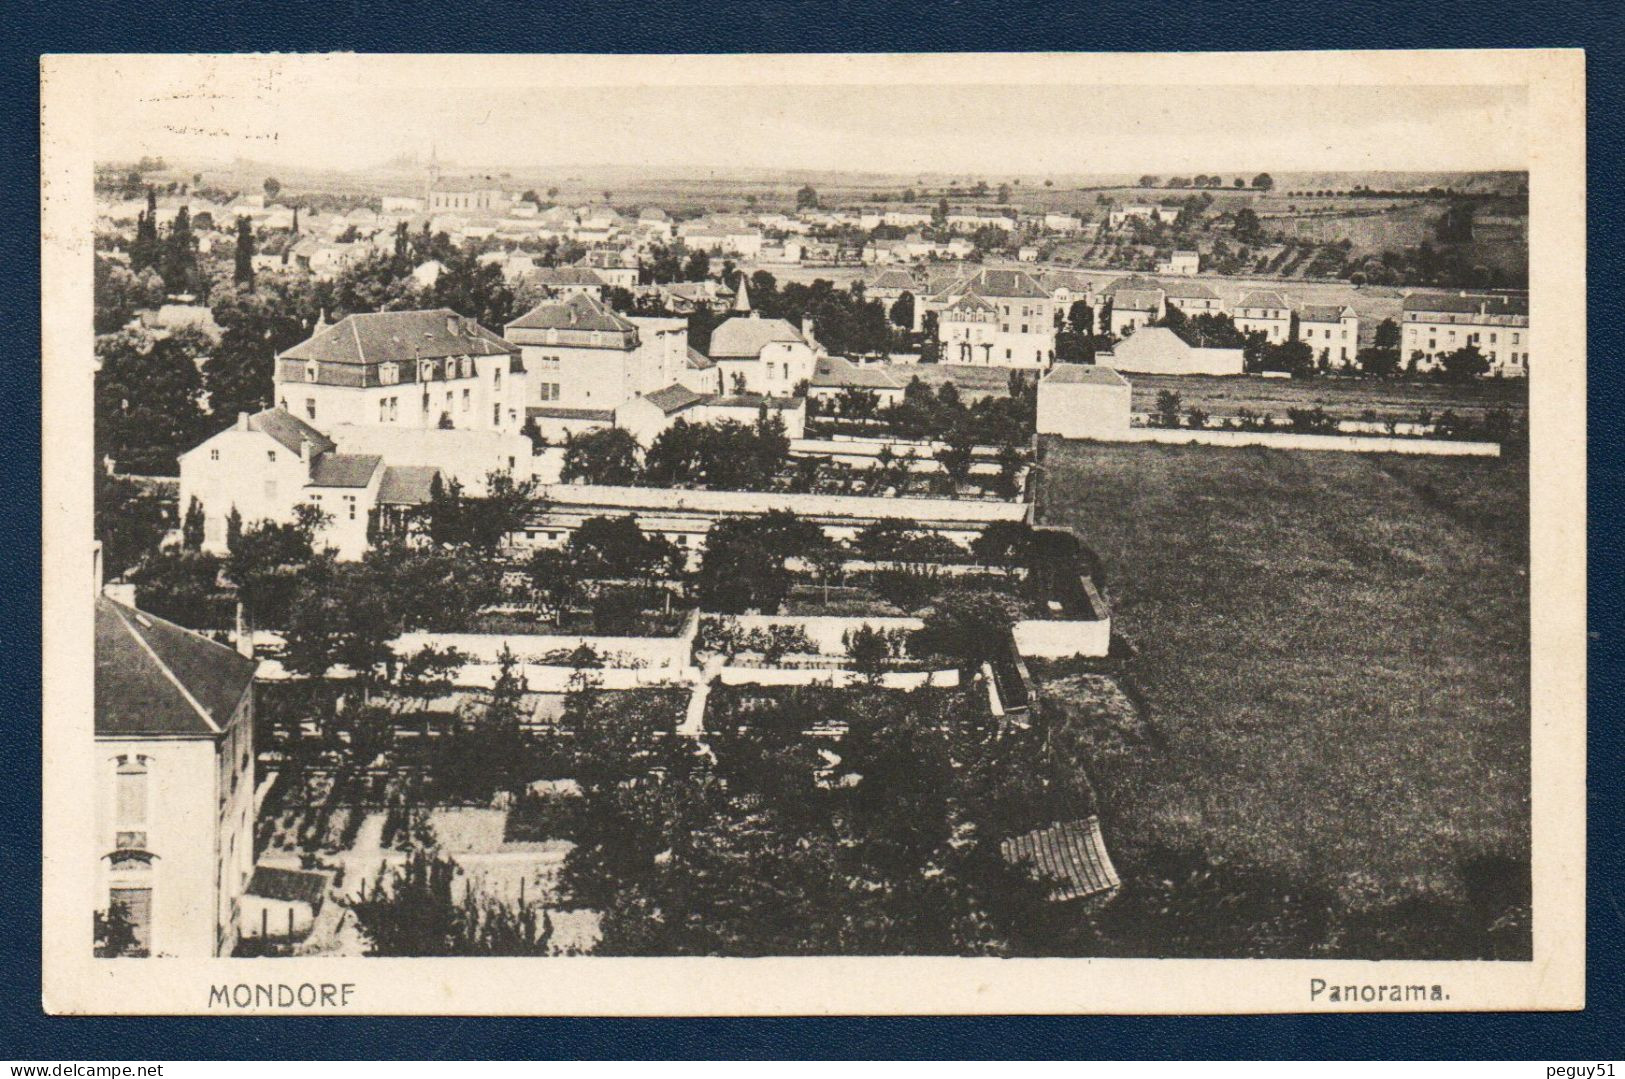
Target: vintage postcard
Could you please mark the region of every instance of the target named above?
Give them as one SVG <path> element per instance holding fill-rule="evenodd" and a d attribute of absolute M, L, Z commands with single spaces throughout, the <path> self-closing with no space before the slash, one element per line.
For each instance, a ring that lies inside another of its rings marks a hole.
<path fill-rule="evenodd" d="M 51 1013 L 664 1015 L 1522 1010 L 1583 1007 L 1585 570 L 1584 56 L 1577 51 L 1310 54 L 714 56 L 111 55 L 45 57 L 43 87 L 45 567 L 44 1005 Z"/>

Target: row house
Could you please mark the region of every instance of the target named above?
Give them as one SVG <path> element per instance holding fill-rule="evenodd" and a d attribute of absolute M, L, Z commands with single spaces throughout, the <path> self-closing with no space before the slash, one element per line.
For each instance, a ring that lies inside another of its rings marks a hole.
<path fill-rule="evenodd" d="M 1236 305 L 1232 314 L 1236 328 L 1244 333 L 1262 332 L 1270 344 L 1280 344 L 1291 340 L 1292 309 L 1289 302 L 1279 292 L 1264 290 L 1246 293 Z"/>
<path fill-rule="evenodd" d="M 1359 345 L 1359 319 L 1353 308 L 1345 305 L 1305 305 L 1299 310 L 1298 340 L 1309 345 L 1317 361 L 1322 361 L 1333 368 L 1348 368 L 1355 362 Z"/>
<path fill-rule="evenodd" d="M 1432 370 L 1440 364 L 1442 356 L 1468 346 L 1474 346 L 1490 360 L 1490 374 L 1505 377 L 1523 377 L 1528 375 L 1530 336 L 1529 313 L 1527 296 L 1481 295 L 1458 293 L 1412 293 L 1402 301 L 1401 355 L 1421 370 Z"/>

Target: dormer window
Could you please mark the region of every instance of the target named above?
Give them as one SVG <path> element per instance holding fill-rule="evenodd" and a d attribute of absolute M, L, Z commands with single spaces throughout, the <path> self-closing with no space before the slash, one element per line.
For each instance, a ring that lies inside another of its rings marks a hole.
<path fill-rule="evenodd" d="M 387 362 L 380 365 L 379 370 L 379 379 L 381 385 L 393 385 L 399 383 L 399 366 L 393 362 Z"/>
<path fill-rule="evenodd" d="M 306 364 L 304 372 L 305 381 L 308 383 L 315 383 L 319 381 L 319 365 L 313 361 Z"/>

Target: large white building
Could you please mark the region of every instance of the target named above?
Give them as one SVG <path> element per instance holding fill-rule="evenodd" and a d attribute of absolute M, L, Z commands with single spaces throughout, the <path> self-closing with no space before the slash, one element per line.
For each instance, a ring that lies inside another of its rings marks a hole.
<path fill-rule="evenodd" d="M 1425 371 L 1438 367 L 1442 356 L 1472 344 L 1490 361 L 1490 374 L 1506 377 L 1522 377 L 1528 374 L 1530 339 L 1529 310 L 1526 296 L 1474 295 L 1459 293 L 1413 293 L 1404 299 L 1401 329 L 1401 356 L 1403 361 Z"/>
<path fill-rule="evenodd" d="M 236 943 L 240 903 L 254 868 L 253 661 L 184 628 L 105 597 L 97 597 L 94 690 L 96 779 L 93 795 L 97 860 L 93 874 L 96 911 L 120 910 L 134 935 L 127 954 L 195 958 L 229 956 Z"/>
<path fill-rule="evenodd" d="M 351 314 L 336 324 L 320 326 L 312 337 L 277 356 L 273 400 L 292 414 L 321 428 L 341 424 L 439 428 L 448 427 L 518 431 L 524 424 L 525 371 L 518 361 L 519 349 L 471 319 L 448 309 Z"/>
<path fill-rule="evenodd" d="M 714 329 L 708 349 L 709 357 L 720 372 L 722 391 L 728 394 L 759 394 L 773 396 L 790 396 L 813 377 L 818 351 L 809 334 L 783 319 L 760 317 L 758 312 L 728 318 Z"/>
<path fill-rule="evenodd" d="M 228 521 L 234 510 L 245 528 L 264 521 L 293 522 L 300 506 L 318 507 L 327 518 L 314 540 L 344 559 L 360 558 L 369 547 L 368 526 L 381 507 L 397 510 L 426 501 L 427 471 L 443 471 L 475 490 L 488 472 L 505 469 L 527 477 L 531 468 L 530 442 L 522 435 L 491 430 L 446 431 L 359 425 L 333 428 L 346 441 L 343 445 L 279 407 L 252 415 L 241 413 L 236 424 L 180 455 L 179 503 L 184 510 L 196 499 L 204 515 L 203 551 L 220 556 L 228 552 Z"/>
<path fill-rule="evenodd" d="M 1298 340 L 1309 345 L 1317 362 L 1323 361 L 1332 368 L 1346 368 L 1354 363 L 1359 348 L 1359 319 L 1353 308 L 1343 305 L 1306 305 L 1299 310 Z"/>
<path fill-rule="evenodd" d="M 631 399 L 684 379 L 689 369 L 685 319 L 624 317 L 590 295 L 576 294 L 562 300 L 544 302 L 504 327 L 506 340 L 518 348 L 529 383 L 528 412 L 548 438 L 612 421 L 614 409 Z"/>
<path fill-rule="evenodd" d="M 986 365 L 1025 368 L 1046 368 L 1055 361 L 1055 297 L 1026 270 L 1006 269 L 985 269 L 955 281 L 917 307 L 938 312 L 938 336 L 946 363 L 971 362 Z M 994 318 L 984 323 L 985 313 L 975 301 L 949 319 L 949 310 L 969 293 L 993 309 Z M 966 324 L 973 309 L 980 312 L 973 320 L 981 328 L 972 333 Z M 961 346 L 972 343 L 971 360 L 961 361 L 958 356 L 965 354 Z"/>
<path fill-rule="evenodd" d="M 1246 293 L 1237 303 L 1232 314 L 1234 325 L 1244 333 L 1262 332 L 1270 344 L 1281 344 L 1290 340 L 1292 312 L 1290 303 L 1278 292 L 1265 290 Z"/>

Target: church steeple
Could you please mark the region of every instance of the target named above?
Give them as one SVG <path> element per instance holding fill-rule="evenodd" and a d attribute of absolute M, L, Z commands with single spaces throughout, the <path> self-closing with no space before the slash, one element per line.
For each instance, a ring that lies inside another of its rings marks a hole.
<path fill-rule="evenodd" d="M 735 314 L 746 314 L 752 312 L 749 296 L 746 277 L 741 273 L 739 278 L 732 310 Z"/>

